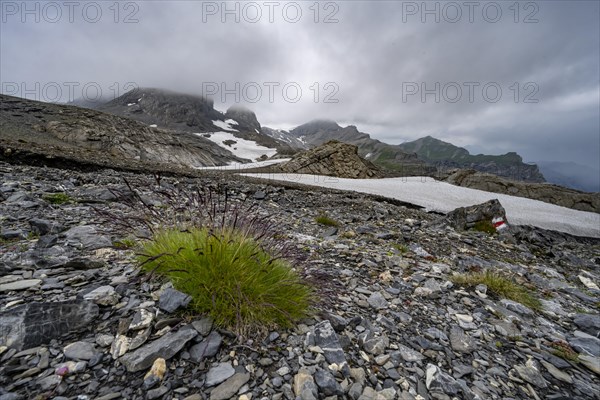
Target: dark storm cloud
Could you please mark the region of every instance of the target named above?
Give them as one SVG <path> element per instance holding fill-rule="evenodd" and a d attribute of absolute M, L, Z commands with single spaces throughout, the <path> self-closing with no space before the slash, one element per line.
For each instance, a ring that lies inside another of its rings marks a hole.
<path fill-rule="evenodd" d="M 298 2 L 303 17 L 293 24 L 295 6 L 282 13 L 287 3 L 277 3 L 270 23 L 267 3 L 256 2 L 262 13 L 256 24 L 246 21 L 255 17 L 255 8 L 239 2 L 240 22 L 231 13 L 224 24 L 219 14 L 207 15 L 206 10 L 222 9 L 223 2 L 135 2 L 137 8 L 121 9 L 115 24 L 111 2 L 101 3 L 103 15 L 100 21 L 92 24 L 76 12 L 73 24 L 64 17 L 56 23 L 34 22 L 31 17 L 23 23 L 2 1 L 0 69 L 2 83 L 27 83 L 28 87 L 49 82 L 97 82 L 105 94 L 114 94 L 116 86 L 122 91 L 127 82 L 200 94 L 210 81 L 234 90 L 239 83 L 240 102 L 246 100 L 265 126 L 290 127 L 315 118 L 328 118 L 354 125 L 382 140 L 397 143 L 429 134 L 455 143 L 495 153 L 516 150 L 529 160 L 550 159 L 579 162 L 597 166 L 600 152 L 599 126 L 600 88 L 599 79 L 599 2 L 553 1 L 521 2 L 516 23 L 514 2 L 476 2 L 472 23 L 465 2 L 320 2 L 317 24 L 313 2 Z M 423 100 L 420 93 L 406 95 L 407 88 L 434 89 L 439 84 L 439 103 L 431 93 Z M 229 93 L 221 105 L 221 90 L 214 95 L 216 107 L 223 108 L 237 100 Z M 430 13 L 423 24 L 423 6 L 440 9 L 440 23 Z M 490 97 L 497 86 L 503 91 L 500 100 L 486 98 L 482 90 L 487 83 Z M 138 23 L 122 24 L 124 18 L 133 10 Z M 491 22 L 497 4 L 503 13 L 497 22 Z M 445 21 L 455 17 L 455 4 L 463 14 L 455 23 Z M 462 88 L 462 97 L 455 103 L 448 101 L 456 98 L 455 86 Z M 295 86 L 303 91 L 297 102 L 292 102 Z M 263 91 L 257 102 L 248 102 L 255 97 L 255 85 Z M 284 84 L 293 84 L 287 99 L 282 92 Z M 472 83 L 474 98 L 470 101 L 466 81 Z M 338 23 L 322 23 L 327 16 L 337 19 Z M 325 103 L 326 96 L 338 103 Z M 538 23 L 523 23 L 529 17 Z M 270 100 L 269 87 L 275 88 Z M 249 91 L 240 93 L 245 84 Z M 227 3 L 231 10 L 237 3 Z"/>

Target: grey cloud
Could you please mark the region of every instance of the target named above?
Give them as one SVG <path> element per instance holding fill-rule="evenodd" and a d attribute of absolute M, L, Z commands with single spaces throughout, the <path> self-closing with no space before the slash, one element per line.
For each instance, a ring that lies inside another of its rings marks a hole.
<path fill-rule="evenodd" d="M 536 1 L 538 24 L 513 23 L 512 2 L 498 2 L 504 14 L 498 23 L 487 23 L 478 11 L 472 24 L 465 14 L 458 23 L 420 22 L 419 16 L 409 16 L 403 22 L 402 9 L 413 2 L 336 2 L 338 24 L 313 23 L 312 2 L 300 2 L 303 14 L 299 23 L 288 23 L 276 10 L 274 23 L 267 22 L 262 1 L 263 15 L 259 23 L 221 23 L 219 16 L 209 16 L 207 23 L 202 20 L 202 2 L 151 1 L 139 3 L 138 24 L 114 24 L 107 3 L 103 3 L 106 16 L 98 24 L 91 24 L 79 19 L 74 23 L 21 23 L 10 18 L 1 25 L 0 76 L 1 82 L 98 82 L 105 91 L 113 83 L 134 82 L 141 86 L 159 87 L 200 94 L 203 82 L 225 83 L 230 89 L 235 84 L 279 82 L 273 102 L 269 102 L 265 86 L 260 101 L 247 105 L 255 111 L 264 125 L 290 127 L 315 118 L 328 118 L 352 124 L 380 139 L 395 143 L 429 134 L 460 144 L 496 153 L 515 150 L 529 160 L 548 159 L 578 162 L 596 166 L 600 157 L 599 127 L 600 89 L 600 54 L 599 3 L 584 1 Z M 503 90 L 502 99 L 497 104 L 486 101 L 479 94 L 472 103 L 464 100 L 454 104 L 443 101 L 435 103 L 430 95 L 424 104 L 416 95 L 403 102 L 402 82 L 426 82 L 430 88 L 436 82 L 497 82 Z M 529 81 L 538 84 L 538 104 L 514 103 L 510 86 L 520 82 L 521 97 L 527 93 L 522 86 Z M 282 97 L 281 85 L 296 81 L 302 90 L 301 100 L 293 104 Z M 328 81 L 337 84 L 336 103 L 323 103 L 323 97 L 333 91 L 323 88 Z M 215 100 L 217 107 L 224 108 L 235 101 L 230 95 L 222 105 L 218 95 Z M 531 11 L 521 2 L 520 21 Z M 314 97 L 315 82 L 320 90 L 317 102 Z M 330 11 L 320 9 L 320 20 Z M 490 2 L 480 2 L 479 10 Z"/>

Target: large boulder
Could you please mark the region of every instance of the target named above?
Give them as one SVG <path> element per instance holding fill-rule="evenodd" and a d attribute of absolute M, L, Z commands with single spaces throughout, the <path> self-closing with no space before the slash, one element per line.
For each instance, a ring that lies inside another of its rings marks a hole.
<path fill-rule="evenodd" d="M 506 211 L 497 199 L 493 199 L 484 203 L 467 207 L 460 207 L 450 212 L 445 216 L 444 221 L 449 225 L 458 230 L 466 230 L 473 229 L 482 230 L 490 232 L 504 230 L 507 226 Z"/>
<path fill-rule="evenodd" d="M 357 146 L 337 141 L 331 141 L 307 151 L 297 154 L 289 161 L 278 166 L 283 172 L 292 173 L 322 175 L 343 178 L 363 179 L 370 178 L 378 178 L 382 176 L 381 172 L 375 165 L 359 156 Z"/>

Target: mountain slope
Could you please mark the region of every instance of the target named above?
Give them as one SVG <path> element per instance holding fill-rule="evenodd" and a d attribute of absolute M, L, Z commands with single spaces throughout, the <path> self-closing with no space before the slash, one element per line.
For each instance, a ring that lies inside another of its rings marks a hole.
<path fill-rule="evenodd" d="M 510 152 L 503 155 L 471 155 L 468 150 L 429 136 L 417 140 L 400 144 L 399 147 L 408 152 L 414 152 L 422 159 L 427 162 L 437 166 L 449 167 L 470 168 L 480 171 L 520 181 L 540 183 L 545 181 L 544 177 L 539 170 L 537 166 L 524 163 L 521 157 L 516 152 Z"/>
<path fill-rule="evenodd" d="M 396 174 L 407 175 L 428 175 L 434 172 L 435 168 L 428 166 L 413 153 L 407 152 L 398 146 L 387 144 L 371 138 L 369 134 L 361 132 L 354 126 L 341 127 L 336 122 L 327 120 L 315 120 L 292 129 L 289 134 L 293 137 L 310 147 L 318 146 L 331 140 L 335 140 L 351 144 L 358 146 L 358 154 L 362 157 L 387 170 L 392 171 Z"/>
<path fill-rule="evenodd" d="M 176 134 L 172 131 L 150 127 L 137 121 L 93 110 L 71 106 L 46 103 L 8 96 L 0 95 L 0 145 L 6 149 L 20 150 L 50 157 L 57 157 L 95 164 L 122 167 L 143 167 L 164 169 L 222 165 L 233 161 L 242 162 L 240 158 L 236 157 L 229 151 L 204 138 L 188 133 L 181 132 Z"/>
<path fill-rule="evenodd" d="M 160 128 L 167 128 L 177 131 L 194 133 L 227 132 L 238 138 L 256 142 L 258 146 L 274 149 L 288 150 L 289 146 L 262 133 L 260 124 L 252 111 L 240 106 L 233 106 L 224 114 L 214 109 L 212 100 L 199 96 L 178 93 L 162 89 L 148 88 L 138 88 L 96 108 L 109 113 L 134 119 L 149 125 L 156 125 Z"/>

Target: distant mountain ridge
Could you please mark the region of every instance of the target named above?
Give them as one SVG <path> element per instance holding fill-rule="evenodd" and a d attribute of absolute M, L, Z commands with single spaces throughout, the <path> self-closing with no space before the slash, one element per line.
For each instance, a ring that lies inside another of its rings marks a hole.
<path fill-rule="evenodd" d="M 385 143 L 370 137 L 370 135 L 359 131 L 356 126 L 351 125 L 344 127 L 339 126 L 336 122 L 329 120 L 314 120 L 290 130 L 289 135 L 305 144 L 310 148 L 335 140 L 358 146 L 358 154 L 362 157 L 380 167 L 394 174 L 407 175 L 428 175 L 435 172 L 435 168 L 428 165 L 415 154 L 407 152 L 398 146 Z"/>
<path fill-rule="evenodd" d="M 429 136 L 409 142 L 403 143 L 398 146 L 408 152 L 414 152 L 423 160 L 438 167 L 470 168 L 481 172 L 494 174 L 502 177 L 526 182 L 539 183 L 545 182 L 545 178 L 540 171 L 537 165 L 524 163 L 522 157 L 515 152 L 509 152 L 503 155 L 483 155 L 485 154 L 472 155 L 468 150 Z"/>

